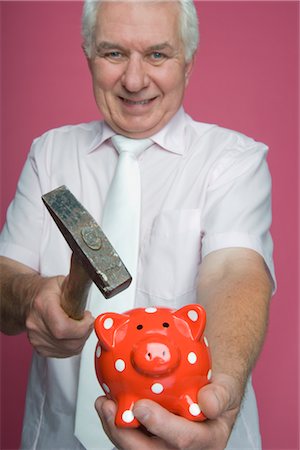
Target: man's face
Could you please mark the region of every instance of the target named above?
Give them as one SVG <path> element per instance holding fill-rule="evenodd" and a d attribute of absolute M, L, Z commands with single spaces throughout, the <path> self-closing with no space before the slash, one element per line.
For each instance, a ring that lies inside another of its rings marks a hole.
<path fill-rule="evenodd" d="M 179 27 L 179 4 L 173 1 L 167 2 L 142 1 L 134 1 L 114 2 L 108 1 L 102 3 L 98 12 L 95 36 L 95 54 L 89 61 L 93 79 L 94 94 L 98 106 L 108 124 L 118 133 L 134 138 L 141 138 L 151 136 L 165 126 L 180 107 L 192 63 L 186 64 L 183 45 L 181 41 Z"/>

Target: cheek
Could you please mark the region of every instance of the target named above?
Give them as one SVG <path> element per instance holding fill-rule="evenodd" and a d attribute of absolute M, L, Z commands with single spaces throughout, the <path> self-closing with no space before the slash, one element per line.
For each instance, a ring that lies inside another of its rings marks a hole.
<path fill-rule="evenodd" d="M 160 75 L 157 79 L 157 83 L 166 96 L 167 95 L 178 97 L 182 95 L 182 91 L 184 90 L 186 81 L 184 72 L 181 71 L 180 72 L 176 66 L 173 70 L 166 70 L 160 74 Z"/>
<path fill-rule="evenodd" d="M 119 78 L 119 71 L 112 67 L 111 68 L 105 67 L 105 64 L 100 63 L 94 66 L 92 73 L 93 75 L 93 82 L 95 91 L 99 91 L 100 90 L 105 91 L 109 91 L 113 89 Z"/>

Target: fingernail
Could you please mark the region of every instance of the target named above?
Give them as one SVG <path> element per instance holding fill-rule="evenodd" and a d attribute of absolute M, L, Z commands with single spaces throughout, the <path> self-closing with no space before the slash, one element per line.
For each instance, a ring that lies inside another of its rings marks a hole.
<path fill-rule="evenodd" d="M 150 410 L 146 407 L 140 406 L 138 406 L 134 408 L 134 415 L 138 420 L 142 422 L 147 420 L 149 418 L 150 414 Z"/>

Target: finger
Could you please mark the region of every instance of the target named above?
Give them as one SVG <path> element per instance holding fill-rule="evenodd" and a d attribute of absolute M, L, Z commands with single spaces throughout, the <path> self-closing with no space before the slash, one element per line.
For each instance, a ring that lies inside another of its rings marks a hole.
<path fill-rule="evenodd" d="M 168 448 L 181 448 L 193 450 L 201 450 L 211 438 L 211 432 L 206 423 L 193 422 L 171 413 L 157 404 L 149 400 L 140 400 L 134 404 L 133 412 L 135 416 L 146 428 L 149 431 L 168 444 Z"/>
<path fill-rule="evenodd" d="M 89 335 L 93 328 L 94 319 L 90 312 L 86 311 L 82 319 L 80 320 L 75 320 L 69 317 L 66 313 L 62 308 L 60 302 L 60 296 L 58 295 L 53 296 L 50 301 L 44 303 L 43 319 L 46 326 L 55 338 L 60 339 L 72 339 L 81 338 Z"/>
<path fill-rule="evenodd" d="M 30 330 L 35 331 L 39 330 L 46 335 L 59 341 L 64 340 L 71 340 L 82 339 L 85 341 L 93 330 L 94 319 L 90 312 L 85 312 L 82 320 L 75 320 L 69 317 L 60 306 L 59 299 L 52 297 L 51 302 L 45 303 L 43 310 L 39 311 L 34 311 L 28 319 L 27 321 L 27 325 Z"/>
<path fill-rule="evenodd" d="M 30 324 L 30 318 L 36 319 L 39 318 L 43 320 L 46 329 L 57 339 L 74 339 L 87 338 L 92 331 L 94 319 L 89 312 L 85 312 L 82 320 L 74 320 L 67 315 L 61 306 L 61 285 L 64 277 L 58 276 L 42 280 L 44 281 L 39 293 L 32 302 L 28 319 Z"/>
<path fill-rule="evenodd" d="M 69 317 L 63 312 L 64 315 L 62 319 L 61 317 L 61 321 L 55 328 L 55 324 L 52 330 L 53 330 L 54 334 L 57 339 L 82 339 L 86 340 L 93 330 L 94 328 L 94 318 L 89 311 L 85 311 L 83 318 L 80 320 L 75 320 Z"/>
<path fill-rule="evenodd" d="M 198 394 L 198 401 L 201 409 L 207 418 L 211 419 L 215 419 L 219 417 L 227 411 L 234 410 L 239 404 L 239 400 L 240 398 L 238 385 L 236 381 L 233 377 L 223 374 L 219 374 L 214 377 L 212 382 L 201 389 Z"/>
<path fill-rule="evenodd" d="M 95 407 L 102 423 L 104 429 L 108 435 L 112 435 L 111 434 L 110 430 L 114 428 L 114 421 L 116 413 L 116 406 L 114 402 L 110 400 L 109 400 L 104 396 L 97 398 L 96 402 L 95 403 Z"/>
<path fill-rule="evenodd" d="M 148 436 L 140 429 L 118 428 L 115 424 L 116 406 L 114 402 L 103 397 L 99 397 L 95 402 L 95 406 L 101 420 L 104 430 L 110 439 L 119 450 L 166 450 L 170 448 L 161 441 L 152 436 L 153 437 Z"/>
<path fill-rule="evenodd" d="M 155 442 L 161 443 L 154 448 L 155 450 L 166 449 L 204 450 L 211 449 L 225 449 L 232 427 L 234 421 L 233 417 L 221 417 L 216 420 L 207 420 L 203 422 L 193 422 L 181 417 L 175 415 L 169 412 L 157 404 L 149 400 L 139 400 L 134 406 L 133 411 L 136 418 L 152 433 L 160 438 Z M 164 446 L 160 445 L 164 442 Z"/>
<path fill-rule="evenodd" d="M 81 352 L 86 341 L 93 329 L 94 318 L 89 312 L 85 312 L 84 317 L 81 322 L 69 318 L 62 310 L 57 314 L 55 310 L 58 306 L 54 306 L 53 317 L 51 316 L 49 321 L 49 315 L 42 317 L 36 313 L 32 313 L 30 317 L 27 321 L 27 333 L 29 341 L 40 355 L 48 357 L 66 357 L 78 354 Z M 58 317 L 58 315 L 63 317 Z"/>

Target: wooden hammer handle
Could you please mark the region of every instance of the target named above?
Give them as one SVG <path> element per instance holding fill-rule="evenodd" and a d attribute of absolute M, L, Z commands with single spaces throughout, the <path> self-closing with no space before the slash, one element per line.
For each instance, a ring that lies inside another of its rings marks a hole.
<path fill-rule="evenodd" d="M 78 258 L 73 252 L 71 259 L 71 266 L 69 275 L 65 279 L 62 286 L 62 296 L 61 305 L 64 310 L 68 315 L 70 317 L 77 320 L 82 320 L 84 313 L 89 289 L 92 283 L 92 281 Z"/>

